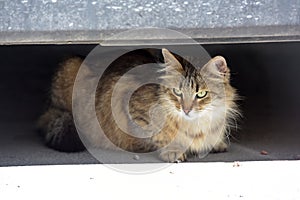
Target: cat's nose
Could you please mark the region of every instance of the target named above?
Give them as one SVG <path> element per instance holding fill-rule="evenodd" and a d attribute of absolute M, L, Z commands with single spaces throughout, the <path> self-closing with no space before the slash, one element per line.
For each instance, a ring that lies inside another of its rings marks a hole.
<path fill-rule="evenodd" d="M 183 110 L 186 115 L 188 115 L 191 110 L 189 109 L 185 109 Z"/>

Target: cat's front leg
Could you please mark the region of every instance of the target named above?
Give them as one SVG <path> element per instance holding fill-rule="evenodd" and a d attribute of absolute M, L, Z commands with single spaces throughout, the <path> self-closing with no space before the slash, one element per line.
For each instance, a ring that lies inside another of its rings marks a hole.
<path fill-rule="evenodd" d="M 161 151 L 159 155 L 160 159 L 162 159 L 164 161 L 173 163 L 176 162 L 183 162 L 187 160 L 187 155 L 181 151 L 180 150 L 172 149 L 165 149 Z"/>
<path fill-rule="evenodd" d="M 223 141 L 221 141 L 217 143 L 213 148 L 211 152 L 214 153 L 219 153 L 226 152 L 228 147 L 228 145 Z"/>

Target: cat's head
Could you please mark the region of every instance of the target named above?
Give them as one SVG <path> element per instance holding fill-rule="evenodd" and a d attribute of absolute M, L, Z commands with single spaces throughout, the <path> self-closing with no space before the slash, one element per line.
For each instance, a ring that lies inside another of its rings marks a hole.
<path fill-rule="evenodd" d="M 163 66 L 164 75 L 162 77 L 164 83 L 167 87 L 162 92 L 162 97 L 172 112 L 181 117 L 188 120 L 192 120 L 202 116 L 204 113 L 218 111 L 216 109 L 225 108 L 230 98 L 234 96 L 234 90 L 229 83 L 230 73 L 224 58 L 220 56 L 215 57 L 210 60 L 203 66 L 194 66 L 190 63 L 179 60 L 171 53 L 167 49 L 163 49 L 162 54 L 165 62 Z"/>

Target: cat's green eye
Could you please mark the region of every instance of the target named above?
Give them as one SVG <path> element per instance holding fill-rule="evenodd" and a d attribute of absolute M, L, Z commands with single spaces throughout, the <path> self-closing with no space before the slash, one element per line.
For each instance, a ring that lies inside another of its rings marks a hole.
<path fill-rule="evenodd" d="M 173 93 L 177 96 L 182 97 L 182 93 L 179 89 L 173 88 Z"/>
<path fill-rule="evenodd" d="M 197 99 L 198 98 L 204 98 L 207 94 L 208 92 L 204 90 L 200 91 L 196 94 Z"/>

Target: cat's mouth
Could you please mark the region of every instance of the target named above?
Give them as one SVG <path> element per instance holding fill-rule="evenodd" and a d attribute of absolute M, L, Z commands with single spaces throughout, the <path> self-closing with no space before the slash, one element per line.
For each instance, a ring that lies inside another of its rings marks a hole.
<path fill-rule="evenodd" d="M 195 111 L 184 112 L 186 111 L 181 110 L 181 115 L 184 119 L 191 120 L 196 118 L 196 116 L 194 112 Z"/>

